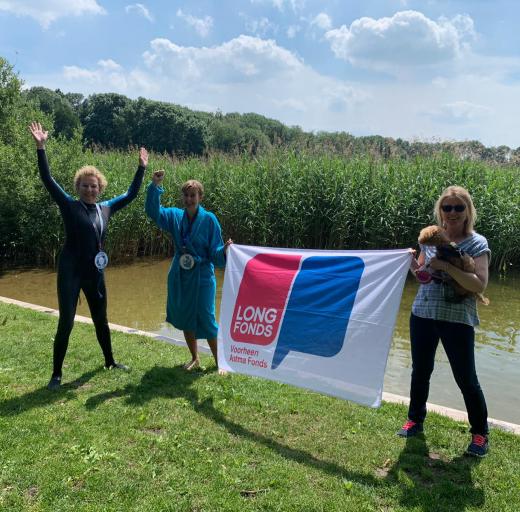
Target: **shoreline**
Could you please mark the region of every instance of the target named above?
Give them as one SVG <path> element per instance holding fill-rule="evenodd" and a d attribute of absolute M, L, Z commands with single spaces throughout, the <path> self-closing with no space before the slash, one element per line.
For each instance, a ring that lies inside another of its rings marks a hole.
<path fill-rule="evenodd" d="M 132 328 L 117 324 L 109 323 L 110 330 L 121 332 L 128 334 L 134 334 L 143 336 L 172 344 L 178 346 L 185 347 L 185 341 L 173 337 Z M 467 422 L 467 413 L 463 411 L 428 402 L 427 405 L 429 412 L 434 412 L 441 415 L 446 416 L 456 421 Z M 58 310 L 51 308 L 20 301 L 6 297 L 0 296 L 0 302 L 10 304 L 55 316 L 59 315 Z M 520 435 L 520 425 L 502 420 L 493 418 L 488 418 L 488 422 L 491 427 L 498 428 L 505 431 Z M 406 405 L 410 402 L 408 397 L 387 392 L 383 392 L 382 396 L 382 400 L 386 402 L 403 404 Z M 76 315 L 75 321 L 83 323 L 92 324 L 92 320 L 88 317 Z M 205 342 L 199 342 L 199 350 L 207 354 L 211 354 L 211 351 Z"/>

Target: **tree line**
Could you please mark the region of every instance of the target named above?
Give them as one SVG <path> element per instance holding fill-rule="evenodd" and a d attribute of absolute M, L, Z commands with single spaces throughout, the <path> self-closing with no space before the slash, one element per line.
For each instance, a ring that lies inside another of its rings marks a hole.
<path fill-rule="evenodd" d="M 70 139 L 79 128 L 84 145 L 116 149 L 125 149 L 131 146 L 143 145 L 154 151 L 182 156 L 199 155 L 218 152 L 255 155 L 273 148 L 282 147 L 319 154 L 330 154 L 348 157 L 368 156 L 385 160 L 397 158 L 412 159 L 419 156 L 428 157 L 449 153 L 463 160 L 480 161 L 498 164 L 520 165 L 520 147 L 514 149 L 507 146 L 487 147 L 478 141 L 442 141 L 434 142 L 410 141 L 375 135 L 357 137 L 345 132 L 306 132 L 296 126 L 287 126 L 279 121 L 254 113 L 212 113 L 192 110 L 175 104 L 142 98 L 133 100 L 123 95 L 114 93 L 95 94 L 85 97 L 79 93 L 67 93 L 42 87 L 33 87 L 22 92 L 23 101 L 53 118 L 54 134 Z"/>

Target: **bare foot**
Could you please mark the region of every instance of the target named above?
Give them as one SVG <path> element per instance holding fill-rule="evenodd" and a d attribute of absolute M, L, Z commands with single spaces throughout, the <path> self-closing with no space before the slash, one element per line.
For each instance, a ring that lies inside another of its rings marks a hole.
<path fill-rule="evenodd" d="M 223 376 L 229 375 L 228 374 L 228 372 L 226 370 L 222 369 L 219 368 L 218 371 L 218 375 Z"/>
<path fill-rule="evenodd" d="M 183 369 L 188 370 L 186 371 L 191 371 L 200 367 L 200 360 L 198 359 L 194 359 L 183 365 Z"/>

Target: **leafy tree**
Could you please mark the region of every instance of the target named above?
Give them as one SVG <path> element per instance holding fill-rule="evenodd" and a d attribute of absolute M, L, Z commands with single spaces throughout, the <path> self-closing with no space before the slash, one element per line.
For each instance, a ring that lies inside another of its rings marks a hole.
<path fill-rule="evenodd" d="M 207 131 L 205 125 L 196 113 L 185 108 L 172 104 L 139 98 L 137 101 L 130 103 L 121 115 L 131 130 L 131 144 L 142 145 L 159 152 L 202 155 L 206 147 Z"/>
<path fill-rule="evenodd" d="M 30 242 L 23 241 L 27 235 L 32 236 L 34 232 L 28 218 L 27 210 L 32 201 L 32 193 L 39 184 L 34 178 L 35 162 L 35 155 L 34 146 L 28 133 L 27 127 L 32 119 L 41 121 L 52 130 L 52 120 L 25 100 L 22 90 L 23 82 L 14 71 L 13 66 L 0 56 L 0 175 L 3 183 L 0 189 L 0 260 L 1 264 L 11 254 L 19 252 L 19 247 L 30 247 Z"/>
<path fill-rule="evenodd" d="M 67 93 L 63 94 L 63 95 L 66 100 L 67 100 L 74 110 L 75 113 L 79 116 L 82 104 L 85 98 L 84 98 L 83 94 L 79 93 Z"/>
<path fill-rule="evenodd" d="M 511 164 L 513 165 L 520 166 L 520 147 L 519 147 L 512 151 L 511 158 Z"/>
<path fill-rule="evenodd" d="M 229 122 L 224 122 L 220 121 L 212 124 L 210 134 L 211 132 L 209 144 L 211 148 L 224 152 L 231 152 L 235 150 L 237 142 L 240 138 L 240 128 L 238 124 Z"/>
<path fill-rule="evenodd" d="M 69 139 L 73 136 L 74 132 L 81 126 L 79 117 L 69 101 L 59 89 L 55 91 L 44 87 L 34 87 L 23 93 L 27 99 L 35 104 L 41 110 L 54 118 L 54 131 L 56 135 L 62 135 Z"/>
<path fill-rule="evenodd" d="M 21 93 L 22 81 L 14 71 L 14 68 L 4 58 L 0 57 L 0 141 L 7 143 L 13 142 L 14 137 L 15 123 L 17 115 L 17 110 L 21 103 Z"/>
<path fill-rule="evenodd" d="M 122 113 L 131 104 L 131 100 L 123 95 L 112 93 L 106 94 L 95 94 L 90 96 L 81 104 L 80 117 L 84 130 L 84 136 L 85 142 L 103 145 L 108 147 L 112 146 L 123 148 L 128 146 L 130 139 L 129 127 L 122 121 Z"/>

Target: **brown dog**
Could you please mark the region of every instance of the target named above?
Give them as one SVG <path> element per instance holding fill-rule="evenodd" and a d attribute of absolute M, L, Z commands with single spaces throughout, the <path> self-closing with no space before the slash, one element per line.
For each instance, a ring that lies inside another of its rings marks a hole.
<path fill-rule="evenodd" d="M 436 225 L 428 226 L 421 230 L 418 240 L 419 244 L 436 247 L 436 255 L 439 260 L 446 261 L 458 268 L 466 272 L 475 273 L 475 263 L 473 258 L 458 248 L 454 242 L 450 242 L 444 229 Z M 475 295 L 483 304 L 488 305 L 489 301 L 483 294 L 471 292 L 463 288 L 457 281 L 453 280 L 449 282 L 453 288 L 457 301 L 463 300 L 466 296 Z M 434 277 L 434 280 L 439 280 Z"/>

